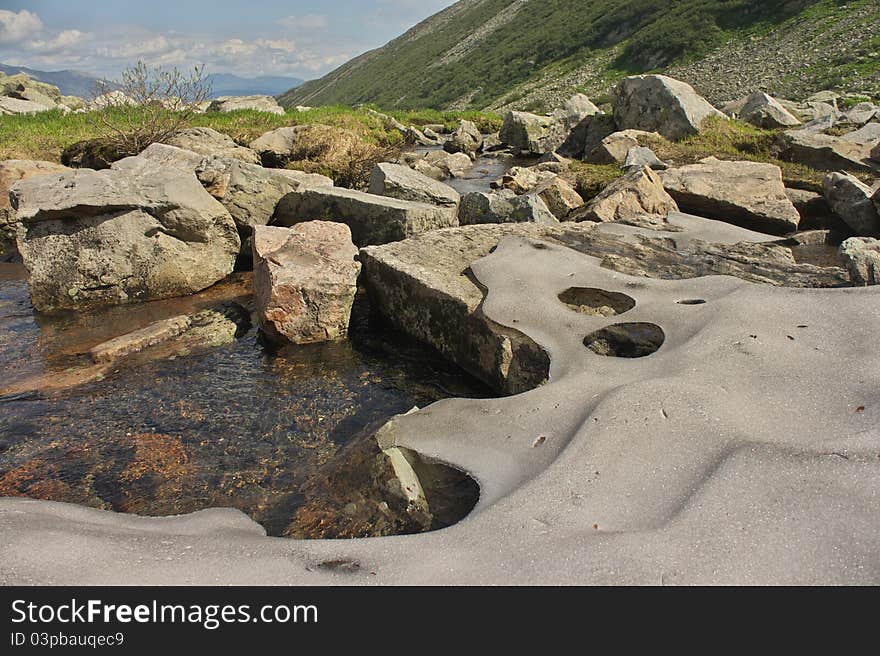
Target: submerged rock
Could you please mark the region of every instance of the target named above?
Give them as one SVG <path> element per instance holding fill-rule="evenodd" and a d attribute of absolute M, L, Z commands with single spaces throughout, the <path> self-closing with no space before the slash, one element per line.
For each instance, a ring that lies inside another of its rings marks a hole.
<path fill-rule="evenodd" d="M 24 229 L 18 235 L 18 246 L 29 273 L 29 286 L 34 307 L 41 312 L 144 301 L 189 294 L 207 288 L 230 273 L 241 243 L 230 213 L 204 190 L 194 176 L 181 176 L 178 170 L 161 168 L 146 160 L 130 164 L 131 169 L 102 171 L 78 170 L 23 180 L 13 187 L 10 198 Z"/>
<path fill-rule="evenodd" d="M 746 161 L 723 161 L 710 156 L 696 164 L 670 169 L 660 174 L 664 186 L 683 211 L 714 219 L 732 223 L 751 229 L 772 234 L 786 234 L 797 230 L 800 220 L 800 215 L 786 194 L 781 170 L 775 165 Z"/>
<path fill-rule="evenodd" d="M 624 78 L 611 93 L 615 120 L 620 130 L 633 129 L 659 133 L 670 140 L 676 141 L 700 132 L 705 119 L 712 117 L 726 119 L 725 115 L 696 93 L 689 84 L 663 75 L 641 75 Z"/>
<path fill-rule="evenodd" d="M 357 280 L 361 265 L 356 261 L 357 249 L 351 241 L 351 233 L 348 227 L 340 223 L 313 221 L 299 224 L 289 228 L 259 226 L 254 231 L 253 250 L 255 299 L 263 330 L 269 336 L 300 344 L 344 339 L 347 335 L 352 306 L 357 289 Z"/>
<path fill-rule="evenodd" d="M 386 197 L 348 189 L 334 187 L 323 189 L 309 189 L 293 192 L 283 197 L 276 208 L 275 219 L 277 224 L 287 226 L 314 220 L 337 221 L 348 225 L 355 243 L 360 246 L 385 243 L 408 238 L 426 231 L 457 225 L 455 209 Z"/>

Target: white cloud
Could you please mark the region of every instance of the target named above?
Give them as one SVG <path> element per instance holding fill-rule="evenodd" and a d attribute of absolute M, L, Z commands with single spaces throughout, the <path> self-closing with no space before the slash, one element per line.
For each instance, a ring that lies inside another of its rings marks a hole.
<path fill-rule="evenodd" d="M 329 25 L 329 17 L 324 15 L 314 14 L 308 14 L 300 16 L 292 15 L 277 20 L 276 24 L 291 30 L 300 31 L 318 30 L 325 28 Z"/>
<path fill-rule="evenodd" d="M 28 43 L 26 47 L 32 50 L 44 53 L 62 52 L 71 47 L 84 41 L 92 36 L 91 34 L 82 32 L 74 29 L 75 30 L 65 30 L 56 35 L 55 37 L 47 40 L 35 40 Z"/>
<path fill-rule="evenodd" d="M 17 13 L 6 10 L 0 10 L 0 44 L 8 44 L 19 43 L 25 40 L 33 37 L 39 34 L 43 28 L 42 22 L 37 15 L 26 10 L 22 10 Z"/>

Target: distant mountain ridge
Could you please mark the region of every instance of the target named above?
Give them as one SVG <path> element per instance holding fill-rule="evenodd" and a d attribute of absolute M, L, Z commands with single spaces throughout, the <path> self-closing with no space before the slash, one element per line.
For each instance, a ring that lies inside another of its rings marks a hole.
<path fill-rule="evenodd" d="M 277 96 L 303 83 L 301 78 L 281 76 L 264 76 L 253 78 L 247 78 L 230 74 L 219 73 L 206 76 L 207 81 L 212 85 L 212 97 L 242 95 L 266 95 Z M 100 80 L 97 76 L 74 70 L 66 70 L 50 72 L 33 69 L 26 67 L 0 64 L 0 72 L 11 75 L 23 73 L 36 80 L 57 86 L 63 95 L 75 96 L 86 99 L 90 98 Z"/>
<path fill-rule="evenodd" d="M 373 103 L 385 108 L 490 109 L 550 109 L 577 90 L 600 98 L 623 76 L 639 73 L 666 72 L 689 82 L 714 102 L 729 100 L 758 89 L 797 98 L 825 88 L 880 94 L 880 2 L 876 0 L 535 0 L 460 0 L 378 49 L 362 54 L 320 79 L 308 82 L 278 98 L 284 106 Z"/>

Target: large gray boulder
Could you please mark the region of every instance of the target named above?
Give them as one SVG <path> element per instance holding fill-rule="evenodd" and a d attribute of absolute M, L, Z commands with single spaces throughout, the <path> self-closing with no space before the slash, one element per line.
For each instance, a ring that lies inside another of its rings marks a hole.
<path fill-rule="evenodd" d="M 18 228 L 17 214 L 10 203 L 9 192 L 13 185 L 21 180 L 48 174 L 70 171 L 67 167 L 51 162 L 28 160 L 9 160 L 0 162 L 0 255 L 14 247 Z"/>
<path fill-rule="evenodd" d="M 8 97 L 0 96 L 0 115 L 33 115 L 49 111 L 55 108 L 34 101 Z"/>
<path fill-rule="evenodd" d="M 499 136 L 500 140 L 515 150 L 523 154 L 540 155 L 553 152 L 565 142 L 569 131 L 558 117 L 541 116 L 525 112 L 511 111 L 505 117 Z"/>
<path fill-rule="evenodd" d="M 609 114 L 598 113 L 585 118 L 570 130 L 563 143 L 557 150 L 560 155 L 582 159 L 591 153 L 606 136 L 618 131 L 613 115 Z"/>
<path fill-rule="evenodd" d="M 400 240 L 432 230 L 458 225 L 455 209 L 396 199 L 348 189 L 334 187 L 326 189 L 310 189 L 293 192 L 281 199 L 275 211 L 275 224 L 289 226 L 308 221 L 320 220 L 341 222 L 349 225 L 355 245 L 362 246 L 387 243 Z"/>
<path fill-rule="evenodd" d="M 653 170 L 647 167 L 632 169 L 620 178 L 612 182 L 601 192 L 582 208 L 574 213 L 571 218 L 577 221 L 616 222 L 626 222 L 638 220 L 647 217 L 664 222 L 669 213 L 678 210 L 675 200 L 665 191 L 661 180 Z"/>
<path fill-rule="evenodd" d="M 722 161 L 710 156 L 696 164 L 667 170 L 660 173 L 664 186 L 683 211 L 731 223 L 761 232 L 772 234 L 787 234 L 797 230 L 800 220 L 800 215 L 787 195 L 780 168 L 774 165 L 747 161 Z"/>
<path fill-rule="evenodd" d="M 699 132 L 706 118 L 715 117 L 726 119 L 725 115 L 696 93 L 692 87 L 686 83 L 663 75 L 640 75 L 626 78 L 619 83 L 612 92 L 612 102 L 616 122 L 620 130 L 633 129 L 659 133 L 670 140 L 679 140 Z"/>
<path fill-rule="evenodd" d="M 599 164 L 613 164 L 624 165 L 629 152 L 633 148 L 640 147 L 640 139 L 644 141 L 653 138 L 660 138 L 659 134 L 655 132 L 647 132 L 639 130 L 622 130 L 611 134 L 604 138 L 585 158 L 587 162 Z"/>
<path fill-rule="evenodd" d="M 285 111 L 277 102 L 273 97 L 265 95 L 253 95 L 251 96 L 228 96 L 220 97 L 212 101 L 208 107 L 206 112 L 218 112 L 225 113 L 242 110 L 250 110 L 275 114 L 280 115 L 284 115 Z"/>
<path fill-rule="evenodd" d="M 579 93 L 573 96 L 564 102 L 562 106 L 554 111 L 552 115 L 561 120 L 566 130 L 570 131 L 588 117 L 601 113 L 599 109 L 585 94 Z"/>
<path fill-rule="evenodd" d="M 282 167 L 289 161 L 296 146 L 298 136 L 308 130 L 309 126 L 300 125 L 280 128 L 265 133 L 249 144 L 250 149 L 256 152 L 265 166 Z"/>
<path fill-rule="evenodd" d="M 790 112 L 774 98 L 763 92 L 757 91 L 745 98 L 737 113 L 738 118 L 761 128 L 768 129 L 789 128 L 801 125 L 801 121 Z"/>
<path fill-rule="evenodd" d="M 519 195 L 529 192 L 536 187 L 557 177 L 557 174 L 551 171 L 547 171 L 541 170 L 536 167 L 522 167 L 516 166 L 511 168 L 500 178 L 490 183 L 491 187 L 497 189 L 508 189 Z"/>
<path fill-rule="evenodd" d="M 638 146 L 633 146 L 628 151 L 623 164 L 624 169 L 648 167 L 656 171 L 669 169 L 668 165 L 657 157 L 655 153 L 650 148 Z"/>
<path fill-rule="evenodd" d="M 463 153 L 448 153 L 444 151 L 432 151 L 425 154 L 413 153 L 404 154 L 404 160 L 409 167 L 428 177 L 441 182 L 450 178 L 459 178 L 464 176 L 473 168 L 474 163 L 469 156 Z"/>
<path fill-rule="evenodd" d="M 549 225 L 558 223 L 557 219 L 544 202 L 541 197 L 534 195 L 517 195 L 507 189 L 501 192 L 472 192 L 462 197 L 458 212 L 458 217 L 460 225 L 467 225 L 493 223 L 535 223 Z"/>
<path fill-rule="evenodd" d="M 872 200 L 872 190 L 852 175 L 836 172 L 827 174 L 823 183 L 824 195 L 830 207 L 857 235 L 874 237 L 880 235 L 880 216 L 877 208 Z"/>
<path fill-rule="evenodd" d="M 565 220 L 574 212 L 584 205 L 584 200 L 576 190 L 562 178 L 557 176 L 533 188 L 531 193 L 540 198 L 555 217 L 560 221 Z"/>
<path fill-rule="evenodd" d="M 362 265 L 356 260 L 358 251 L 352 242 L 349 228 L 341 223 L 314 221 L 299 224 L 290 228 L 259 226 L 254 230 L 253 245 L 255 303 L 263 331 L 272 338 L 302 344 L 344 339 L 347 335 L 352 307 L 357 290 L 357 279 Z"/>
<path fill-rule="evenodd" d="M 460 199 L 459 193 L 451 187 L 410 168 L 404 165 L 389 163 L 380 163 L 373 169 L 368 193 L 411 201 L 449 207 L 457 207 Z"/>
<path fill-rule="evenodd" d="M 843 242 L 840 247 L 839 253 L 850 275 L 850 279 L 855 286 L 880 285 L 880 240 L 864 237 L 853 237 Z"/>
<path fill-rule="evenodd" d="M 236 159 L 253 164 L 260 164 L 260 157 L 254 150 L 239 145 L 229 136 L 207 127 L 195 127 L 180 131 L 167 140 L 167 144 L 207 156 L 213 156 Z"/>
<path fill-rule="evenodd" d="M 462 120 L 459 126 L 450 136 L 443 146 L 444 150 L 449 153 L 464 153 L 474 159 L 483 146 L 483 137 L 475 123 L 466 120 Z"/>
<path fill-rule="evenodd" d="M 860 143 L 852 140 L 826 134 L 822 131 L 810 129 L 806 126 L 802 129 L 786 131 L 778 139 L 783 159 L 821 170 L 833 171 L 838 170 L 871 171 L 876 167 L 869 161 L 873 144 Z"/>
<path fill-rule="evenodd" d="M 27 270 L 32 303 L 39 312 L 146 301 L 190 294 L 207 288 L 231 272 L 241 244 L 234 222 L 226 209 L 203 189 L 194 175 L 184 176 L 179 170 L 159 167 L 147 160 L 138 160 L 124 170 L 77 170 L 22 180 L 12 187 L 10 198 L 22 224 L 17 243 Z"/>

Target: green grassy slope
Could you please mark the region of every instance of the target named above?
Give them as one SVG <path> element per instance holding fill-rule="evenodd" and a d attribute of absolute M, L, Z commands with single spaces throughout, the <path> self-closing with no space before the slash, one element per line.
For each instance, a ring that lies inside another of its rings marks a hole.
<path fill-rule="evenodd" d="M 804 17 L 823 28 L 852 19 L 854 36 L 867 28 L 867 37 L 843 57 L 830 43 L 827 69 L 852 67 L 851 60 L 858 60 L 859 80 L 879 82 L 880 58 L 874 47 L 874 28 L 880 21 L 880 4 L 875 0 L 654 0 L 463 0 L 422 23 L 384 47 L 357 58 L 328 75 L 284 94 L 280 100 L 285 105 L 371 102 L 386 107 L 424 107 L 487 108 L 518 100 L 511 92 L 522 86 L 520 96 L 540 105 L 541 97 L 531 98 L 527 89 L 537 81 L 567 79 L 558 93 L 579 89 L 595 92 L 621 76 L 691 64 L 742 40 L 756 41 L 786 31 Z M 815 80 L 834 81 L 834 71 L 822 70 Z M 773 75 L 773 62 L 768 60 L 769 74 Z M 787 70 L 779 70 L 777 77 L 785 77 Z"/>

